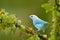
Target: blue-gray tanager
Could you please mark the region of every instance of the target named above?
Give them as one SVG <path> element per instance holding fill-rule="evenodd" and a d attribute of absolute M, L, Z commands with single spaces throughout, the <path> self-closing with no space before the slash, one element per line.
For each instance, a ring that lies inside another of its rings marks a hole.
<path fill-rule="evenodd" d="M 46 24 L 49 22 L 44 21 L 35 15 L 30 15 L 29 18 L 31 18 L 33 21 L 34 26 L 39 30 L 37 31 L 41 30 L 45 23 Z"/>

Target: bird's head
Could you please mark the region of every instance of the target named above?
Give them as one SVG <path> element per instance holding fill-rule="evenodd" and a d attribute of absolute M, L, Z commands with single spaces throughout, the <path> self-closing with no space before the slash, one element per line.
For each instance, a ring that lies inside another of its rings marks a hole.
<path fill-rule="evenodd" d="M 30 15 L 29 18 L 33 19 L 31 20 L 36 20 L 38 17 L 35 15 Z"/>

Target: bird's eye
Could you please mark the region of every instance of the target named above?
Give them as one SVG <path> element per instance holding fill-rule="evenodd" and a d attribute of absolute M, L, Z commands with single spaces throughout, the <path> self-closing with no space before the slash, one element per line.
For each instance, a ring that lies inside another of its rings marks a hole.
<path fill-rule="evenodd" d="M 33 17 L 32 15 L 31 17 Z"/>

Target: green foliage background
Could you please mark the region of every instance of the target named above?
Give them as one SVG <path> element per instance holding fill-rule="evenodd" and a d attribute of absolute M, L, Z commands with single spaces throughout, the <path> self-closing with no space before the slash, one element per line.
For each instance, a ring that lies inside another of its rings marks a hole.
<path fill-rule="evenodd" d="M 11 13 L 11 15 L 10 14 L 9 15 L 4 11 L 2 10 L 0 14 L 0 29 L 1 31 L 0 31 L 1 33 L 0 33 L 0 36 L 2 36 L 2 38 L 0 37 L 1 38 L 1 40 L 41 40 L 41 38 L 38 37 L 38 35 L 40 33 L 43 34 L 43 36 L 46 35 L 48 36 L 48 40 L 60 40 L 60 27 L 59 26 L 60 26 L 60 14 L 59 14 L 59 11 L 60 9 L 59 9 L 60 7 L 55 3 L 56 1 L 55 0 L 52 1 L 52 0 L 46 0 L 45 2 L 44 0 L 0 0 L 0 4 L 1 6 L 0 6 L 0 9 L 3 9 L 3 8 L 6 9 L 6 11 L 8 11 L 9 13 Z M 40 18 L 50 23 L 47 26 L 44 26 L 44 27 L 47 27 L 46 31 L 44 33 L 42 33 L 42 31 L 41 31 L 34 35 L 32 35 L 31 33 L 28 33 L 28 32 L 32 32 L 34 26 L 33 26 L 32 20 L 29 19 L 29 17 L 28 17 L 29 15 L 34 14 L 37 15 Z M 30 27 L 30 28 L 28 28 L 28 30 L 26 31 L 26 27 L 28 26 L 28 27 Z M 17 18 L 16 17 L 15 15 L 12 15 L 12 14 L 16 14 L 17 15 Z M 57 2 L 60 5 L 60 1 L 59 2 L 58 1 Z M 22 23 L 21 23 L 21 20 L 22 20 Z M 19 21 L 18 19 L 20 19 Z M 19 18 L 17 19 L 17 18 Z M 31 27 L 33 27 L 31 28 Z M 48 30 L 48 29 L 50 29 Z M 47 26 L 48 26 L 48 27 Z M 28 31 L 28 32 L 27 31 Z M 46 36 L 45 37 L 46 37 Z"/>

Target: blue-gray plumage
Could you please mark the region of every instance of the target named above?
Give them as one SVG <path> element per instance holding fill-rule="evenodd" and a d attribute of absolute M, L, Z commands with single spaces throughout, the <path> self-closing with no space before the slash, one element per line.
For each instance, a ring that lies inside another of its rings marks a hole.
<path fill-rule="evenodd" d="M 37 31 L 41 30 L 45 23 L 46 24 L 49 22 L 44 21 L 35 15 L 31 15 L 29 16 L 33 21 L 34 26 L 39 30 Z"/>

